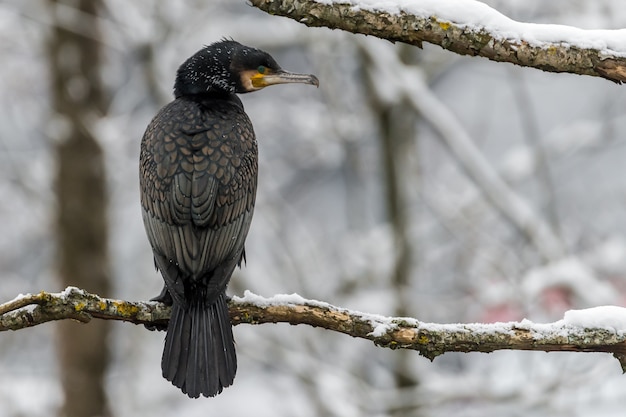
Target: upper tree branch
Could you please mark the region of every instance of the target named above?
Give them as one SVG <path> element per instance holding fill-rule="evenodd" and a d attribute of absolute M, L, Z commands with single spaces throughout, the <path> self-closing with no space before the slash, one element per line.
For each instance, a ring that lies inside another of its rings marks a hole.
<path fill-rule="evenodd" d="M 289 323 L 293 325 L 306 324 L 369 340 L 382 347 L 412 349 L 431 359 L 446 352 L 490 352 L 503 349 L 553 351 L 610 352 L 626 367 L 626 334 L 599 328 L 582 328 L 561 323 L 537 324 L 527 321 L 519 322 L 484 324 L 441 324 L 423 323 L 411 318 L 392 318 L 352 311 L 317 301 L 307 300 L 295 295 L 265 298 L 248 293 L 244 298 L 233 298 L 230 302 L 230 316 L 233 324 Z M 69 287 L 60 293 L 43 292 L 21 296 L 0 306 L 0 331 L 23 329 L 53 320 L 72 319 L 87 322 L 94 318 L 126 321 L 138 324 L 166 324 L 169 317 L 170 308 L 156 302 L 132 302 L 102 298 L 73 287 Z"/>
<path fill-rule="evenodd" d="M 406 11 L 405 2 L 398 0 L 398 5 L 393 12 L 379 10 L 369 1 L 355 7 L 355 0 L 339 0 L 319 2 L 315 0 L 250 0 L 253 5 L 270 14 L 285 16 L 311 27 L 325 27 L 374 36 L 392 41 L 399 41 L 421 47 L 422 42 L 428 42 L 462 55 L 481 56 L 497 62 L 506 62 L 551 72 L 565 72 L 583 75 L 599 76 L 620 83 L 626 81 L 626 50 L 619 50 L 610 46 L 622 31 L 593 31 L 561 26 L 559 32 L 567 37 L 558 41 L 528 38 L 528 33 L 540 34 L 544 31 L 554 33 L 555 25 L 527 24 L 511 20 L 482 3 L 466 1 L 456 17 L 449 16 L 451 0 L 432 1 L 414 0 L 409 10 L 424 9 L 418 15 Z M 504 28 L 478 22 L 466 21 L 466 14 L 488 16 L 493 19 L 482 19 L 488 23 L 492 20 L 508 23 Z M 580 39 L 585 39 L 589 45 L 580 46 Z M 436 3 L 445 3 L 445 7 Z"/>

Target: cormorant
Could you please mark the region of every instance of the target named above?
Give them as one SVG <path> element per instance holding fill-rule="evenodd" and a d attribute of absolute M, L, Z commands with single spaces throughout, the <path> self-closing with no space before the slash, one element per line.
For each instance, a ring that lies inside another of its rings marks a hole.
<path fill-rule="evenodd" d="M 172 305 L 161 366 L 163 376 L 190 397 L 215 396 L 233 382 L 237 367 L 234 341 L 225 292 L 235 267 L 245 260 L 244 244 L 253 215 L 257 183 L 257 145 L 252 125 L 237 94 L 255 91 L 274 84 L 291 83 L 319 84 L 315 76 L 285 72 L 268 53 L 230 40 L 222 40 L 205 47 L 185 61 L 178 69 L 174 87 L 175 99 L 160 110 L 148 126 L 141 143 L 140 164 L 140 187 L 143 222 L 153 251 L 155 266 L 161 273 L 165 282 L 163 290 L 155 299 Z"/>

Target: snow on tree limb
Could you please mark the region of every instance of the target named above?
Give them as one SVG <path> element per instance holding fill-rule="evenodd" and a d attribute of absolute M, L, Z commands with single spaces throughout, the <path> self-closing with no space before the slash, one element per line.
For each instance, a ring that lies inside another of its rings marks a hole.
<path fill-rule="evenodd" d="M 229 303 L 232 324 L 289 323 L 293 325 L 304 324 L 338 332 L 358 338 L 370 340 L 378 346 L 394 349 L 400 348 L 416 350 L 423 356 L 432 359 L 446 352 L 489 352 L 506 349 L 514 350 L 597 352 L 612 353 L 626 369 L 626 309 L 618 307 L 605 307 L 567 312 L 564 320 L 547 324 L 538 324 L 525 320 L 518 322 L 482 324 L 478 323 L 462 324 L 444 324 L 424 323 L 412 318 L 387 317 L 348 310 L 323 302 L 305 299 L 297 295 L 278 295 L 266 298 L 246 292 L 244 298 L 234 297 Z M 41 293 L 22 295 L 0 306 L 0 331 L 17 330 L 55 320 L 70 319 L 88 322 L 93 318 L 125 321 L 137 324 L 166 324 L 170 313 L 170 308 L 156 302 L 132 302 L 103 298 L 74 287 L 69 287 L 61 293 Z"/>
<path fill-rule="evenodd" d="M 510 19 L 484 4 L 477 1 L 461 0 L 397 0 L 393 1 L 367 0 L 250 0 L 254 6 L 270 14 L 288 17 L 311 27 L 325 27 L 374 36 L 392 41 L 398 41 L 421 47 L 422 42 L 428 42 L 462 55 L 481 56 L 494 61 L 511 63 L 522 66 L 535 68 L 550 72 L 564 72 L 583 75 L 599 76 L 618 83 L 626 82 L 626 30 L 587 30 L 560 25 L 521 23 Z"/>
<path fill-rule="evenodd" d="M 156 302 L 130 302 L 103 298 L 74 287 L 69 287 L 60 293 L 41 292 L 36 294 L 21 295 L 10 301 L 0 305 L 0 331 L 15 330 L 31 327 L 51 321 L 67 319 L 73 319 L 87 323 L 93 318 L 127 321 L 137 324 L 166 324 L 170 314 L 170 308 Z"/>

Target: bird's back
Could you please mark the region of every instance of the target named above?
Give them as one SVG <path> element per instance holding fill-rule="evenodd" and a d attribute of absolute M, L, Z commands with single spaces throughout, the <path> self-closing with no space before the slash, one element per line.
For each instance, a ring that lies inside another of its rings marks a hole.
<path fill-rule="evenodd" d="M 252 126 L 238 98 L 232 95 L 225 99 L 207 98 L 203 100 L 177 99 L 164 107 L 155 117 L 147 128 L 142 141 L 140 163 L 140 184 L 143 218 L 157 265 L 164 275 L 168 289 L 174 298 L 185 297 L 186 287 L 206 286 L 210 293 L 223 291 L 233 270 L 226 271 L 228 276 L 214 276 L 214 271 L 225 262 L 236 264 L 240 259 L 253 212 L 257 180 L 257 146 Z"/>

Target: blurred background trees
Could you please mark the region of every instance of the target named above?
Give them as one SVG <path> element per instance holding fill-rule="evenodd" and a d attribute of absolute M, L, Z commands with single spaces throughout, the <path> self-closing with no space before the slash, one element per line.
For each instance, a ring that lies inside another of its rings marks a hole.
<path fill-rule="evenodd" d="M 6 0 L 0 4 L 0 196 L 2 300 L 43 289 L 56 291 L 71 283 L 116 298 L 145 300 L 157 294 L 161 286 L 143 230 L 138 199 L 138 156 L 141 134 L 156 111 L 170 99 L 176 67 L 203 45 L 225 36 L 269 51 L 284 68 L 317 74 L 321 89 L 277 88 L 241 97 L 257 133 L 260 150 L 260 172 L 257 208 L 247 246 L 248 265 L 236 273 L 229 292 L 292 293 L 371 313 L 411 315 L 425 321 L 452 322 L 560 319 L 565 309 L 624 303 L 626 244 L 625 176 L 620 173 L 626 153 L 620 131 L 626 122 L 624 89 L 601 79 L 541 72 L 448 53 L 427 45 L 422 50 L 327 29 L 311 29 L 230 0 L 164 2 L 115 0 L 60 2 Z M 236 326 L 240 368 L 235 384 L 215 399 L 190 401 L 159 376 L 163 335 L 134 326 L 113 323 L 111 331 L 91 340 L 87 347 L 104 347 L 101 358 L 109 358 L 104 387 L 112 416 L 138 416 L 170 413 L 273 416 L 455 415 L 552 416 L 597 413 L 618 415 L 626 387 L 614 360 L 607 355 L 504 352 L 490 354 L 447 354 L 432 363 L 410 351 L 402 354 L 320 330 L 287 326 Z M 69 335 L 56 324 L 0 336 L 0 416 L 47 416 L 63 407 L 69 363 L 57 360 L 54 337 L 82 346 L 77 332 L 96 327 L 69 323 Z M 496 201 L 498 197 L 468 174 L 467 166 L 427 118 L 411 107 L 393 76 L 408 65 L 428 87 L 427 96 L 442 106 L 438 116 L 458 126 L 484 161 L 482 168 L 494 175 L 548 227 L 561 248 L 551 254 Z M 610 29 L 624 27 L 626 14 L 617 0 L 491 2 L 486 3 L 517 20 Z M 63 191 L 72 187 L 87 196 L 72 193 L 67 207 Z M 76 230 L 76 237 L 65 237 L 63 224 Z M 387 52 L 399 57 L 394 62 L 380 58 Z M 88 250 L 101 255 L 71 255 Z M 67 209 L 79 210 L 63 221 Z"/>
<path fill-rule="evenodd" d="M 54 187 L 56 196 L 55 263 L 58 278 L 62 286 L 76 286 L 100 294 L 108 294 L 111 286 L 111 271 L 108 254 L 108 197 L 104 156 L 100 143 L 92 131 L 92 125 L 106 115 L 106 95 L 101 79 L 101 49 L 99 25 L 96 19 L 102 7 L 100 1 L 82 0 L 78 2 L 58 0 L 51 0 L 49 9 L 52 25 L 47 47 L 50 77 L 51 119 L 61 128 L 53 138 L 55 163 L 57 172 Z M 98 416 L 109 416 L 104 379 L 108 364 L 108 339 L 110 323 L 103 321 L 91 326 L 84 326 L 72 321 L 58 322 L 57 347 L 64 398 L 61 415 L 69 417 Z M 61 19 L 64 9 L 68 16 Z"/>

